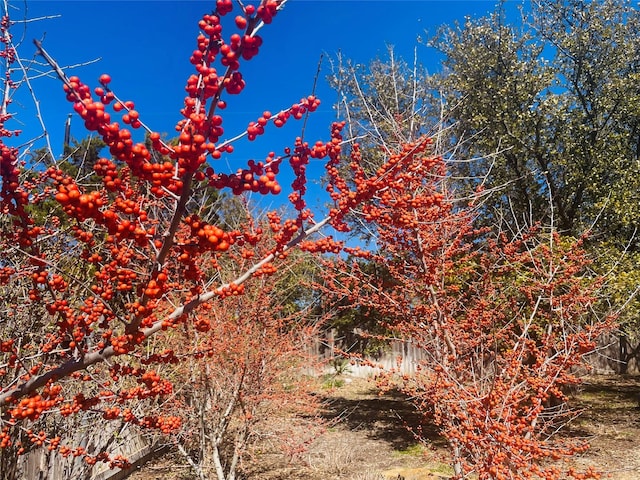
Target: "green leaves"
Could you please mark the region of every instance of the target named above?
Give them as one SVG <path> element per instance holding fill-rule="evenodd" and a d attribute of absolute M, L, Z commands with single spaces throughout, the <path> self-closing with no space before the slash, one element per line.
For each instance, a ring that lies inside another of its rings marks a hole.
<path fill-rule="evenodd" d="M 487 186 L 499 188 L 503 195 L 496 195 L 487 203 L 490 209 L 512 210 L 515 223 L 524 219 L 547 222 L 553 218 L 564 233 L 578 233 L 601 217 L 595 227 L 604 231 L 630 224 L 640 211 L 620 198 L 610 202 L 611 192 L 623 192 L 621 198 L 635 192 L 633 160 L 638 158 L 638 99 L 637 80 L 640 73 L 640 15 L 624 1 L 570 2 L 555 0 L 537 2 L 522 25 L 508 25 L 500 10 L 487 18 L 466 22 L 463 27 L 446 27 L 433 43 L 445 54 L 444 97 L 450 110 L 455 139 L 467 139 L 457 153 L 465 159 L 481 158 L 472 165 L 459 169 L 468 177 L 467 186 L 472 186 L 480 176 Z M 605 207 L 607 216 L 600 216 Z"/>

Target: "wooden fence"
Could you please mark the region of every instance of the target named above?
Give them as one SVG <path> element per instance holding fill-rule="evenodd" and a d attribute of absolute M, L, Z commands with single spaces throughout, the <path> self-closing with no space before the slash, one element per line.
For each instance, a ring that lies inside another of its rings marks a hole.
<path fill-rule="evenodd" d="M 88 480 L 122 480 L 133 470 L 150 459 L 166 450 L 165 446 L 154 445 L 153 441 L 133 427 L 125 424 L 119 426 L 107 423 L 93 429 L 83 429 L 83 434 L 70 435 L 62 442 L 84 447 L 89 455 L 95 455 L 103 451 L 108 451 L 111 456 L 121 455 L 127 458 L 132 465 L 129 469 L 110 468 L 108 464 L 101 463 L 91 466 L 86 463 L 83 458 L 70 456 L 65 458 L 55 452 L 50 452 L 44 448 L 37 449 L 19 458 L 16 471 L 20 472 L 20 480 L 55 480 L 59 479 Z"/>
<path fill-rule="evenodd" d="M 325 338 L 317 339 L 312 347 L 312 354 L 323 359 L 325 363 L 324 373 L 337 373 L 340 369 L 352 376 L 362 378 L 370 377 L 385 371 L 393 370 L 403 374 L 414 374 L 417 364 L 425 358 L 424 352 L 413 344 L 405 341 L 396 340 L 388 341 L 384 348 L 379 349 L 378 354 L 365 357 L 362 361 L 350 361 L 340 352 L 355 353 L 354 343 L 339 337 L 335 330 L 326 332 Z"/>
<path fill-rule="evenodd" d="M 381 350 L 379 355 L 364 358 L 364 362 L 352 362 L 347 366 L 343 366 L 339 359 L 344 358 L 339 352 L 344 351 L 353 351 L 343 338 L 338 338 L 335 331 L 327 332 L 325 339 L 318 339 L 312 348 L 313 353 L 325 359 L 326 363 L 325 373 L 335 373 L 337 368 L 345 368 L 351 376 L 362 378 L 373 376 L 384 371 L 394 370 L 401 374 L 411 375 L 415 372 L 417 364 L 426 359 L 424 352 L 409 341 L 391 340 L 385 349 Z M 592 373 L 601 374 L 629 373 L 634 374 L 640 373 L 640 363 L 637 358 L 627 359 L 621 346 L 619 335 L 613 333 L 599 339 L 596 351 L 586 357 L 587 362 L 591 369 Z"/>

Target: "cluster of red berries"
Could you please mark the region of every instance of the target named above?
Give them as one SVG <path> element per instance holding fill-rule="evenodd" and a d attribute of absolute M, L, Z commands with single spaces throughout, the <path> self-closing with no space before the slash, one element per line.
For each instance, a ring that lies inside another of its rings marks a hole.
<path fill-rule="evenodd" d="M 207 251 L 214 251 L 223 252 L 227 250 L 234 241 L 231 235 L 215 225 L 211 225 L 201 219 L 196 215 L 188 215 L 184 220 L 186 224 L 190 227 L 192 238 L 198 238 L 197 244 L 198 250 L 202 252 Z"/>
<path fill-rule="evenodd" d="M 268 124 L 269 120 L 272 116 L 271 112 L 265 111 L 258 119 L 256 122 L 252 121 L 249 124 L 247 128 L 247 137 L 249 141 L 253 141 L 260 135 L 264 135 L 264 127 Z"/>
<path fill-rule="evenodd" d="M 260 241 L 262 239 L 263 231 L 262 227 L 256 227 L 254 228 L 252 224 L 248 230 L 238 235 L 235 242 L 240 248 L 248 244 L 252 246 L 256 246 Z"/>
<path fill-rule="evenodd" d="M 265 166 L 260 162 L 249 161 L 248 169 L 240 169 L 234 174 L 214 173 L 213 169 L 209 169 L 204 173 L 208 175 L 209 181 L 209 185 L 215 188 L 221 189 L 226 187 L 231 189 L 234 195 L 238 195 L 245 192 L 251 192 L 263 194 L 279 194 L 282 189 L 276 179 L 277 167 Z"/>
<path fill-rule="evenodd" d="M 9 447 L 13 445 L 13 441 L 11 439 L 11 433 L 9 427 L 7 426 L 8 427 L 4 427 L 0 433 L 0 448 L 5 448 Z"/>
<path fill-rule="evenodd" d="M 343 248 L 343 242 L 339 242 L 335 240 L 330 236 L 317 240 L 306 240 L 300 243 L 299 246 L 300 249 L 311 253 L 332 253 L 337 254 L 341 252 Z"/>
<path fill-rule="evenodd" d="M 258 7 L 256 12 L 256 16 L 266 24 L 270 24 L 277 12 L 280 2 L 277 0 L 269 0 L 263 3 Z"/>
<path fill-rule="evenodd" d="M 27 419 L 34 420 L 38 419 L 43 412 L 49 410 L 57 405 L 60 401 L 56 398 L 44 398 L 39 394 L 35 394 L 28 397 L 24 397 L 17 403 L 15 407 L 9 410 L 11 417 L 18 420 Z"/>
<path fill-rule="evenodd" d="M 267 276 L 272 275 L 277 272 L 277 267 L 271 262 L 267 262 L 258 269 L 253 273 L 253 276 L 258 277 L 263 276 Z"/>
<path fill-rule="evenodd" d="M 18 159 L 19 152 L 17 148 L 5 146 L 0 142 L 0 178 L 2 178 L 2 188 L 0 191 L 0 197 L 2 201 L 1 207 L 9 214 L 24 214 L 23 206 L 28 204 L 28 193 L 20 188 L 19 178 Z"/>
<path fill-rule="evenodd" d="M 112 78 L 105 74 L 100 77 L 100 82 L 103 86 L 95 89 L 95 93 L 100 96 L 100 101 L 94 101 L 90 88 L 75 76 L 69 78 L 69 83 L 63 86 L 69 101 L 73 102 L 75 111 L 84 119 L 87 130 L 98 132 L 107 145 L 112 156 L 118 160 L 126 162 L 133 174 L 140 177 L 151 179 L 154 173 L 164 173 L 163 169 L 145 167 L 145 165 L 153 163 L 150 153 L 144 143 L 133 143 L 131 131 L 120 127 L 117 122 L 111 122 L 111 116 L 104 108 L 113 101 L 116 96 L 107 88 Z M 99 160 L 96 172 L 104 178 L 105 187 L 110 191 L 120 190 L 122 179 L 118 179 L 117 170 L 114 164 L 108 160 Z M 134 128 L 140 128 L 142 124 L 133 102 L 129 101 L 122 102 L 118 101 L 113 104 L 113 110 L 117 112 L 126 111 L 122 116 L 122 121 Z M 157 145 L 158 149 L 165 153 L 170 152 L 165 146 Z M 152 135 L 152 142 L 159 142 L 159 134 Z M 169 184 L 166 188 L 179 190 L 179 187 Z"/>
<path fill-rule="evenodd" d="M 169 434 L 174 431 L 180 428 L 182 424 L 181 418 L 177 416 L 146 416 L 138 422 L 141 427 L 156 429 L 165 434 Z"/>
<path fill-rule="evenodd" d="M 1 266 L 0 269 L 0 285 L 6 285 L 9 281 L 12 276 L 17 272 L 14 268 L 5 266 Z"/>
<path fill-rule="evenodd" d="M 86 193 L 82 193 L 77 186 L 69 181 L 58 185 L 58 192 L 54 198 L 62 205 L 65 212 L 72 218 L 77 218 L 80 222 L 91 218 L 98 218 L 100 209 L 105 203 L 101 193 L 95 190 Z"/>
<path fill-rule="evenodd" d="M 141 332 L 137 332 L 134 334 L 128 334 L 117 336 L 112 336 L 110 340 L 114 351 L 117 354 L 126 354 L 133 350 L 137 344 L 138 345 L 144 341 L 144 334 Z"/>
<path fill-rule="evenodd" d="M 94 172 L 100 177 L 102 177 L 105 188 L 109 191 L 114 191 L 119 190 L 122 186 L 122 181 L 118 174 L 117 165 L 107 158 L 100 158 L 94 165 Z"/>
<path fill-rule="evenodd" d="M 217 290 L 218 298 L 224 298 L 232 296 L 236 296 L 244 294 L 245 288 L 244 284 L 239 285 L 232 282 L 232 283 L 223 286 Z"/>

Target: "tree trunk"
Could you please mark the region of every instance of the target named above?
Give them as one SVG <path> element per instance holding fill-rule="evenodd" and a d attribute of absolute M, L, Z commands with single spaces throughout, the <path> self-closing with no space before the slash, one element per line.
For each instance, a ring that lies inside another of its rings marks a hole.
<path fill-rule="evenodd" d="M 628 338 L 625 332 L 621 332 L 619 335 L 619 361 L 618 374 L 624 374 L 628 373 L 629 353 L 629 349 Z"/>

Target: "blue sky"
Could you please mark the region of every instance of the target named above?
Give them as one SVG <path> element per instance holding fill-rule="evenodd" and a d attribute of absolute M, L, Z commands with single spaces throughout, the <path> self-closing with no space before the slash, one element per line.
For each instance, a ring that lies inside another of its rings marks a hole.
<path fill-rule="evenodd" d="M 337 95 L 326 86 L 325 78 L 329 71 L 328 58 L 334 58 L 338 52 L 358 63 L 366 63 L 378 56 L 385 57 L 387 44 L 393 45 L 397 54 L 412 60 L 417 36 L 428 37 L 442 24 L 463 20 L 465 16 L 481 16 L 493 10 L 495 1 L 393 1 L 352 1 L 289 0 L 283 11 L 259 33 L 265 41 L 259 55 L 241 68 L 248 85 L 242 95 L 227 98 L 228 106 L 224 114 L 225 133 L 230 137 L 241 131 L 264 110 L 275 112 L 290 105 L 311 92 L 320 54 L 326 55 L 316 94 L 323 102 L 319 110 L 310 117 L 305 137 L 310 142 L 328 137 L 328 127 L 336 117 L 332 107 Z M 184 1 L 64 1 L 28 0 L 26 16 L 22 8 L 11 11 L 12 19 L 53 17 L 13 28 L 14 41 L 24 38 L 19 51 L 26 63 L 32 60 L 35 50 L 31 39 L 41 39 L 46 49 L 63 66 L 82 64 L 96 59 L 100 61 L 67 70 L 68 75 L 77 75 L 86 83 L 96 87 L 99 74 L 108 73 L 112 76 L 111 86 L 120 98 L 134 101 L 143 121 L 158 131 L 173 134 L 183 100 L 185 80 L 193 71 L 188 59 L 195 46 L 198 19 L 213 8 L 212 0 Z M 38 77 L 33 82 L 56 155 L 61 152 L 65 119 L 72 109 L 65 99 L 59 81 Z M 295 123 L 280 131 L 271 127 L 260 141 L 237 146 L 235 155 L 221 160 L 233 171 L 245 164 L 248 158 L 262 159 L 271 150 L 279 152 L 299 134 L 301 123 Z M 32 108 L 26 99 L 21 97 L 12 107 L 24 131 L 22 142 L 36 135 L 39 130 L 33 120 Z M 431 71 L 438 69 L 438 56 L 426 47 L 418 46 L 419 61 Z M 79 139 L 86 135 L 78 117 L 72 119 L 72 136 Z M 310 204 L 325 201 L 317 188 L 311 192 Z M 229 25 L 226 37 L 237 30 Z M 322 175 L 319 165 L 311 174 Z M 287 191 L 286 180 L 282 179 L 283 193 Z M 240 12 L 234 11 L 229 20 Z"/>

